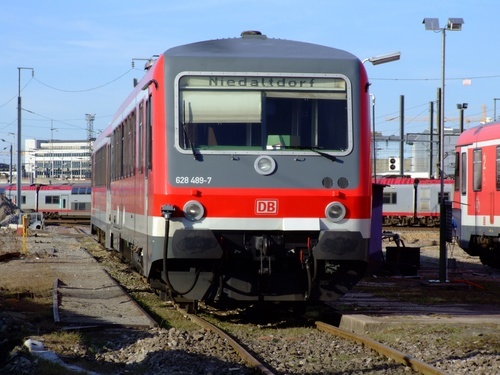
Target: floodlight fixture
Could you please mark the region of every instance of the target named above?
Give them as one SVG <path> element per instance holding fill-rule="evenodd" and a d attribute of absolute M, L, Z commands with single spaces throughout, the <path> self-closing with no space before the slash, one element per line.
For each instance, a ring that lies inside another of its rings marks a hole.
<path fill-rule="evenodd" d="M 425 24 L 425 29 L 428 30 L 434 30 L 432 31 L 440 30 L 439 25 L 439 19 L 437 18 L 424 18 L 423 22 L 421 23 Z"/>
<path fill-rule="evenodd" d="M 451 31 L 461 31 L 464 22 L 463 18 L 449 18 L 448 20 L 447 29 Z"/>
<path fill-rule="evenodd" d="M 373 65 L 377 65 L 386 63 L 399 60 L 401 55 L 401 52 L 396 52 L 388 54 L 367 58 L 362 61 L 364 63 L 368 61 L 372 63 Z"/>

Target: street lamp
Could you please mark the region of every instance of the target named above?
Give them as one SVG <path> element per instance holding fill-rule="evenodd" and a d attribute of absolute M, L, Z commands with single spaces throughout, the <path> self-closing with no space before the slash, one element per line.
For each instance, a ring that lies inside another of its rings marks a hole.
<path fill-rule="evenodd" d="M 368 61 L 372 63 L 373 65 L 377 65 L 386 63 L 398 60 L 400 59 L 401 52 L 395 52 L 393 53 L 376 56 L 364 59 L 362 62 L 364 63 Z"/>
<path fill-rule="evenodd" d="M 400 51 L 388 54 L 381 55 L 364 59 L 362 61 L 363 65 L 366 62 L 370 62 L 374 65 L 377 65 L 390 62 L 399 60 L 401 55 Z M 372 113 L 372 132 L 373 154 L 373 175 L 376 183 L 376 151 L 375 120 L 375 95 L 370 94 L 371 99 Z"/>
<path fill-rule="evenodd" d="M 439 20 L 436 18 L 424 18 L 422 23 L 425 24 L 425 29 L 437 32 L 441 30 L 442 38 L 442 60 L 440 110 L 440 132 L 439 147 L 440 153 L 439 157 L 440 187 L 440 212 L 441 216 L 440 225 L 440 282 L 447 282 L 447 265 L 446 232 L 446 208 L 444 200 L 444 132 L 445 94 L 445 52 L 446 30 L 451 31 L 461 31 L 462 27 L 464 23 L 463 18 L 449 18 L 445 27 L 441 28 L 439 26 Z"/>

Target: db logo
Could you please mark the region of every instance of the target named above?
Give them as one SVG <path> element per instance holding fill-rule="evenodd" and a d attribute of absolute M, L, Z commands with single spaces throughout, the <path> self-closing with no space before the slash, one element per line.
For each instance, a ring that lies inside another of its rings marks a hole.
<path fill-rule="evenodd" d="M 277 214 L 278 210 L 278 201 L 274 199 L 258 199 L 260 200 L 256 200 L 256 206 L 255 208 L 256 214 Z"/>

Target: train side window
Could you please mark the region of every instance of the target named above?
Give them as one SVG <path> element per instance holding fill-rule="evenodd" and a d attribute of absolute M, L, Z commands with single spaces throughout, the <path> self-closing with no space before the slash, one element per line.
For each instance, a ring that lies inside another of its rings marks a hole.
<path fill-rule="evenodd" d="M 397 193 L 395 192 L 384 192 L 383 195 L 383 204 L 397 204 Z"/>
<path fill-rule="evenodd" d="M 152 170 L 152 151 L 153 153 L 152 146 L 152 109 L 152 98 L 150 95 L 146 102 L 146 162 L 147 164 L 146 169 L 146 173 L 148 170 Z"/>
<path fill-rule="evenodd" d="M 45 198 L 45 203 L 48 204 L 59 204 L 60 202 L 60 196 L 53 196 L 47 195 Z"/>
<path fill-rule="evenodd" d="M 468 153 L 464 152 L 461 154 L 461 158 L 460 169 L 461 169 L 460 174 L 460 182 L 461 188 L 460 188 L 462 195 L 466 195 L 467 191 L 467 154 Z"/>
<path fill-rule="evenodd" d="M 480 191 L 482 188 L 482 149 L 476 149 L 474 150 L 473 151 L 473 190 L 476 191 Z"/>
<path fill-rule="evenodd" d="M 455 154 L 455 166 L 454 171 L 455 175 L 454 188 L 455 191 L 459 191 L 460 189 L 460 154 L 461 153 L 457 152 Z"/>
<path fill-rule="evenodd" d="M 496 190 L 500 190 L 500 146 L 497 146 L 496 149 Z"/>
<path fill-rule="evenodd" d="M 142 101 L 139 105 L 139 119 L 138 136 L 137 134 L 138 140 L 138 173 L 141 174 L 143 173 L 144 156 L 143 153 L 144 148 L 143 145 L 143 121 L 144 113 L 143 115 L 144 107 Z"/>

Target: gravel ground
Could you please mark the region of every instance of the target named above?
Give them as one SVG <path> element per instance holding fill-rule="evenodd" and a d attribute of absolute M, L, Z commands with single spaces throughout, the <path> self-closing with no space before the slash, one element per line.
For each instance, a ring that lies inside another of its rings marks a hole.
<path fill-rule="evenodd" d="M 0 350 L 9 347 L 2 337 L 6 332 L 16 331 L 26 333 L 23 337 L 43 341 L 47 349 L 52 350 L 68 364 L 79 366 L 97 374 L 254 374 L 254 370 L 246 367 L 227 344 L 211 333 L 197 328 L 177 326 L 139 330 L 125 329 L 103 330 L 97 333 L 83 332 L 84 339 L 73 345 L 57 345 L 45 335 L 40 335 L 40 322 L 28 321 L 22 313 L 1 308 L 4 302 L 0 297 Z M 412 370 L 373 354 L 370 350 L 321 332 L 303 328 L 285 328 L 249 325 L 240 325 L 231 332 L 281 374 L 412 374 Z M 500 374 L 500 333 L 499 322 L 476 325 L 450 325 L 444 324 L 420 326 L 412 324 L 402 327 L 393 327 L 378 333 L 375 338 L 401 351 L 430 364 L 449 374 Z M 40 364 L 38 358 L 29 354 L 25 347 L 17 343 L 1 354 L 9 358 L 0 369 L 0 373 L 13 374 L 39 374 Z M 33 262 L 16 261 L 8 262 L 9 267 L 2 268 L 0 280 L 10 277 L 5 272 L 15 275 L 16 267 L 26 267 Z M 130 289 L 139 288 L 137 278 L 133 278 L 128 270 L 119 265 L 109 272 L 124 272 L 124 283 L 130 282 Z M 405 237 L 407 245 L 417 241 L 433 241 L 428 233 L 412 233 L 413 238 Z M 53 237 L 54 247 L 64 246 L 66 240 L 59 235 Z M 64 373 L 76 373 L 74 369 Z M 430 249 L 428 256 L 434 254 Z"/>

